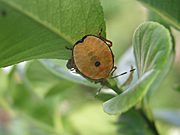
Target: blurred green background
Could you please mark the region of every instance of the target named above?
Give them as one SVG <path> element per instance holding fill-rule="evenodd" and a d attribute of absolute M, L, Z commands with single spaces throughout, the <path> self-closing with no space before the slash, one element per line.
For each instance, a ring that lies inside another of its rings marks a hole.
<path fill-rule="evenodd" d="M 94 88 L 83 85 L 78 85 L 74 82 L 64 82 L 64 85 L 72 83 L 72 86 L 67 88 L 60 93 L 56 91 L 62 87 L 58 85 L 58 81 L 63 81 L 63 79 L 55 81 L 48 84 L 45 83 L 43 88 L 38 88 L 40 81 L 36 83 L 32 81 L 32 89 L 35 88 L 35 90 L 28 89 L 22 85 L 23 83 L 27 84 L 27 81 L 20 77 L 19 73 L 23 74 L 20 67 L 18 72 L 11 71 L 13 75 L 7 75 L 8 68 L 5 70 L 0 70 L 0 95 L 1 93 L 0 102 L 0 134 L 5 135 L 32 135 L 30 134 L 39 135 L 54 134 L 58 133 L 66 135 L 72 134 L 75 135 L 93 135 L 91 134 L 100 135 L 115 135 L 118 129 L 117 123 L 118 121 L 118 116 L 111 116 L 103 112 L 102 103 L 105 101 L 100 98 L 101 94 L 93 101 L 93 97 L 100 85 L 98 85 Z M 134 0 L 101 0 L 105 15 L 107 39 L 111 40 L 113 43 L 112 49 L 115 55 L 115 63 L 117 64 L 124 52 L 131 46 L 133 34 L 136 28 L 143 22 L 147 20 L 147 11 L 142 5 Z M 179 70 L 180 64 L 180 33 L 174 29 L 172 30 L 176 40 L 176 57 L 171 71 L 151 99 L 150 106 L 155 109 L 164 108 L 173 108 L 177 109 L 180 108 L 180 104 L 177 102 L 180 96 L 178 92 L 173 90 L 174 84 L 180 84 L 180 74 Z M 51 73 L 37 69 L 32 69 L 26 73 L 32 74 L 32 71 L 46 72 L 41 78 L 34 78 L 38 80 L 48 77 L 56 78 Z M 56 96 L 51 96 L 51 93 L 46 97 L 44 89 L 54 86 L 52 91 L 59 94 Z M 42 66 L 39 62 L 34 62 L 29 65 L 34 64 L 40 68 Z M 9 93 L 13 94 L 15 95 L 13 101 L 9 98 Z M 61 65 L 65 65 L 66 61 L 60 61 Z M 9 82 L 9 78 L 12 78 L 13 83 Z M 8 86 L 8 83 L 13 84 L 12 86 Z M 158 125 L 163 129 L 162 124 Z M 13 105 L 9 104 L 9 103 L 13 102 Z M 18 106 L 17 109 L 13 106 Z M 122 66 L 117 68 L 123 68 Z M 48 83 L 48 80 L 44 81 Z M 12 92 L 9 92 L 10 88 Z M 33 107 L 37 105 L 39 107 Z M 43 99 L 45 96 L 46 100 Z M 41 114 L 36 114 L 38 112 Z M 42 69 L 46 70 L 47 68 Z"/>

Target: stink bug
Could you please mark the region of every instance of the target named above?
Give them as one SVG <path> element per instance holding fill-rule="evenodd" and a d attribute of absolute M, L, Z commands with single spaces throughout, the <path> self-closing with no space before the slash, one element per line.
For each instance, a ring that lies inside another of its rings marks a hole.
<path fill-rule="evenodd" d="M 78 41 L 74 44 L 73 48 L 70 48 L 66 47 L 66 49 L 71 50 L 72 50 L 72 57 L 67 63 L 66 67 L 72 71 L 73 70 L 77 71 L 75 72 L 77 73 L 83 76 L 83 77 L 94 81 L 94 83 L 101 83 L 101 88 L 100 88 L 95 96 L 96 97 L 98 93 L 99 93 L 101 89 L 106 83 L 106 79 L 108 78 L 112 79 L 118 77 L 127 73 L 128 72 L 125 72 L 116 76 L 112 77 L 112 76 L 114 72 L 117 68 L 118 67 L 114 66 L 114 56 L 110 47 L 112 46 L 112 42 L 106 39 L 101 36 L 102 28 L 101 29 L 98 34 L 98 36 L 92 35 L 85 35 L 82 39 Z M 130 72 L 134 71 L 136 69 L 131 69 Z M 108 43 L 108 44 L 106 43 L 107 41 Z"/>

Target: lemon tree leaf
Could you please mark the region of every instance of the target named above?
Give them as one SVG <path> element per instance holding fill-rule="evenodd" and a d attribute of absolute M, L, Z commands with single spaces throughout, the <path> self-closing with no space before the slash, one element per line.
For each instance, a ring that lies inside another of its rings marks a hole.
<path fill-rule="evenodd" d="M 158 76 L 158 75 L 163 74 L 162 70 L 167 62 L 171 52 L 172 48 L 172 43 L 170 34 L 168 30 L 163 26 L 158 23 L 154 22 L 145 22 L 138 27 L 135 32 L 133 40 L 134 53 L 135 57 L 138 74 L 139 80 L 138 78 L 137 82 L 121 94 L 107 101 L 103 104 L 103 108 L 106 113 L 111 114 L 119 114 L 126 111 L 136 104 L 143 98 Z"/>
<path fill-rule="evenodd" d="M 47 1 L 39 0 L 34 0 L 30 1 L 26 0 L 21 1 L 19 0 L 0 0 L 0 67 L 4 67 L 24 61 L 35 59 L 65 59 L 67 60 L 71 58 L 71 51 L 67 50 L 64 46 L 72 47 L 76 41 L 80 40 L 84 35 L 90 34 L 97 35 L 101 27 L 103 27 L 103 31 L 102 35 L 105 36 L 105 26 L 104 15 L 102 7 L 99 0 L 78 0 L 74 1 L 68 0 L 64 1 L 60 0 Z"/>

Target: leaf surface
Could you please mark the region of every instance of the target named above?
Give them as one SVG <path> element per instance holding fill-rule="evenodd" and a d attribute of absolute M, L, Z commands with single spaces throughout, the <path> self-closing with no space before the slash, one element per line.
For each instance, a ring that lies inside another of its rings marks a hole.
<path fill-rule="evenodd" d="M 178 0 L 162 0 L 164 1 L 160 0 L 136 0 L 140 2 L 149 8 L 154 11 L 158 14 L 160 15 L 173 25 L 173 26 L 179 30 L 180 30 L 180 1 Z"/>
<path fill-rule="evenodd" d="M 84 35 L 90 34 L 97 35 L 101 27 L 103 27 L 103 31 L 102 36 L 106 37 L 105 36 L 105 24 L 103 10 L 99 0 L 78 0 L 74 1 L 68 0 L 65 1 L 61 0 L 46 1 L 42 0 L 34 0 L 30 1 L 26 0 L 0 0 L 0 59 L 0 67 L 4 67 L 24 61 L 35 59 L 65 59 L 67 60 L 71 58 L 71 51 L 67 50 L 64 46 L 71 47 L 74 45 L 76 41 L 80 40 Z"/>
<path fill-rule="evenodd" d="M 133 40 L 134 53 L 135 57 L 138 74 L 139 79 L 138 79 L 136 83 L 126 90 L 126 91 L 112 99 L 111 99 L 103 104 L 104 111 L 109 114 L 119 114 L 126 111 L 139 102 L 145 95 L 149 89 L 155 82 L 154 82 L 157 77 L 162 74 L 162 70 L 165 65 L 167 62 L 170 55 L 172 49 L 172 45 L 170 33 L 169 32 L 166 28 L 159 24 L 154 22 L 147 22 L 142 24 L 136 29 Z"/>

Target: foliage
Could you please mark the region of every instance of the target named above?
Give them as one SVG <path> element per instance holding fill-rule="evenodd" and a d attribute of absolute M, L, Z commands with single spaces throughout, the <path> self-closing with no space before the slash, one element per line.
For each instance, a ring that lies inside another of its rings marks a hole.
<path fill-rule="evenodd" d="M 127 70 L 132 64 L 136 69 L 131 84 L 127 86 L 119 86 L 124 82 L 131 79 L 124 78 L 122 79 L 108 80 L 110 86 L 106 86 L 118 93 L 118 96 L 112 92 L 102 92 L 97 96 L 95 100 L 92 100 L 100 84 L 94 84 L 80 76 L 72 73 L 66 69 L 66 63 L 71 57 L 71 52 L 64 47 L 72 47 L 75 42 L 88 34 L 97 35 L 101 27 L 103 28 L 102 36 L 106 38 L 106 30 L 105 19 L 111 18 L 112 14 L 119 14 L 129 7 L 123 6 L 120 9 L 112 0 L 113 5 L 109 4 L 101 6 L 105 1 L 93 0 L 77 0 L 73 1 L 67 0 L 56 0 L 50 1 L 34 0 L 30 1 L 10 0 L 0 0 L 0 68 L 14 65 L 7 74 L 4 69 L 0 69 L 0 103 L 1 107 L 0 114 L 6 120 L 0 122 L 5 128 L 0 129 L 0 134 L 61 134 L 65 135 L 74 134 L 108 134 L 123 134 L 128 135 L 135 134 L 139 135 L 150 134 L 173 134 L 172 129 L 180 132 L 179 110 L 180 106 L 179 101 L 179 84 L 175 84 L 172 88 L 168 89 L 169 93 L 163 99 L 161 85 L 172 68 L 175 56 L 175 47 L 176 41 L 171 26 L 180 31 L 180 15 L 178 11 L 180 11 L 179 0 L 161 0 L 136 0 L 148 8 L 147 17 L 148 21 L 144 22 L 137 27 L 132 38 L 132 48 L 123 54 L 122 59 L 115 57 L 118 67 Z M 113 44 L 113 48 L 116 57 L 117 51 L 123 51 L 123 45 Z M 165 102 L 168 96 L 175 97 L 171 100 L 178 104 L 171 104 L 171 101 Z M 159 99 L 168 105 L 161 106 Z M 11 124 L 13 128 L 6 127 L 7 122 Z M 112 9 L 123 10 L 117 13 Z M 99 109 L 102 103 L 104 112 Z M 115 36 L 120 37 L 118 29 Z M 116 116 L 108 116 L 108 114 L 116 114 Z M 116 27 L 121 26 L 119 21 Z M 129 35 L 122 32 L 123 36 Z M 16 127 L 22 128 L 15 131 Z M 105 17 L 103 8 L 109 10 L 105 10 Z M 126 19 L 128 15 L 123 16 Z M 20 63 L 24 61 L 28 62 Z"/>

